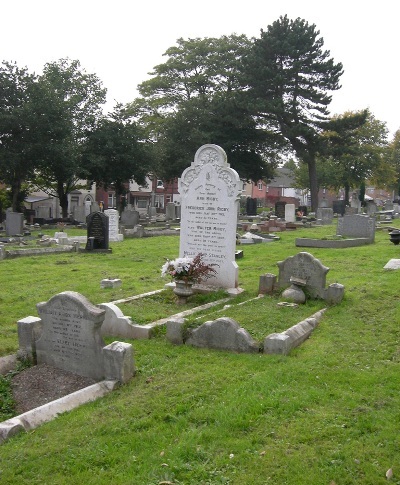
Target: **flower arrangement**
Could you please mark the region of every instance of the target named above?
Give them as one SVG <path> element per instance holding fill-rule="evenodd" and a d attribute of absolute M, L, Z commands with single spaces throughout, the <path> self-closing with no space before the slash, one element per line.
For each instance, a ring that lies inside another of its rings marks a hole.
<path fill-rule="evenodd" d="M 200 253 L 193 258 L 178 258 L 174 260 L 167 260 L 165 264 L 162 267 L 161 272 L 161 276 L 171 276 L 172 279 L 185 281 L 187 283 L 198 283 L 203 280 L 211 277 L 216 271 L 214 268 L 215 264 L 206 264 L 203 260 L 204 254 Z"/>

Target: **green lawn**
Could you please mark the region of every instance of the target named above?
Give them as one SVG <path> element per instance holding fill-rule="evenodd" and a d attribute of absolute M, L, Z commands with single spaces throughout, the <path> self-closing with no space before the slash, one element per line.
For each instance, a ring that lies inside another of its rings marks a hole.
<path fill-rule="evenodd" d="M 173 484 L 376 485 L 388 483 L 385 473 L 392 467 L 393 477 L 389 483 L 400 484 L 400 324 L 399 272 L 382 269 L 390 258 L 400 259 L 400 248 L 390 243 L 387 231 L 377 231 L 375 244 L 356 248 L 338 249 L 295 248 L 295 237 L 328 237 L 336 232 L 334 225 L 321 228 L 282 232 L 280 241 L 243 247 L 244 258 L 239 260 L 239 285 L 246 290 L 226 308 L 211 309 L 202 319 L 212 319 L 224 315 L 234 318 L 256 338 L 262 338 L 271 329 L 289 326 L 322 307 L 324 302 L 308 302 L 304 307 L 277 309 L 278 295 L 236 305 L 257 296 L 259 276 L 265 273 L 278 273 L 276 263 L 301 251 L 308 251 L 330 268 L 326 284 L 338 282 L 345 285 L 345 297 L 341 305 L 329 308 L 311 338 L 287 356 L 245 355 L 170 345 L 161 332 L 152 340 L 132 341 L 138 373 L 131 382 L 104 398 L 65 414 L 29 433 L 14 437 L 0 447 L 0 484 L 134 484 L 140 485 Z M 79 291 L 95 304 L 123 298 L 164 287 L 159 271 L 165 259 L 178 255 L 179 238 L 171 236 L 129 240 L 111 244 L 112 254 L 70 254 L 0 261 L 0 356 L 17 350 L 16 321 L 28 315 L 37 315 L 35 304 L 65 290 Z M 144 322 L 161 312 L 170 314 L 195 306 L 196 300 L 178 308 L 170 294 L 161 298 L 121 305 L 124 313 Z M 106 276 L 122 278 L 122 288 L 101 290 L 99 281 Z"/>

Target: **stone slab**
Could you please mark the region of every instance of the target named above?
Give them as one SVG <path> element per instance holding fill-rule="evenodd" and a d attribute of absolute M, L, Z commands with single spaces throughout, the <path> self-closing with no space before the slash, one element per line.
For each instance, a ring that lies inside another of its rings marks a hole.
<path fill-rule="evenodd" d="M 389 270 L 396 270 L 400 269 L 400 259 L 392 259 L 388 261 L 384 267 L 384 269 Z"/>

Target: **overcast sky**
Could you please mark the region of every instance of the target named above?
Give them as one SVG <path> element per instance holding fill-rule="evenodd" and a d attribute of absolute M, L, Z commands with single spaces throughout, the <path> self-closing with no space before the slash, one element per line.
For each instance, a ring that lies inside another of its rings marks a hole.
<path fill-rule="evenodd" d="M 331 114 L 340 114 L 345 111 L 369 108 L 376 118 L 387 123 L 391 136 L 400 126 L 399 77 L 400 71 L 399 52 L 400 31 L 399 24 L 400 4 L 399 0 L 383 0 L 371 2 L 356 0 L 338 0 L 331 2 L 320 0 L 204 0 L 197 2 L 186 0 L 11 0 L 2 2 L 0 20 L 0 60 L 15 61 L 19 67 L 28 67 L 29 71 L 40 74 L 44 64 L 66 57 L 79 60 L 87 72 L 97 74 L 108 91 L 107 109 L 111 111 L 116 102 L 127 103 L 137 96 L 136 86 L 141 82 L 149 78 L 148 74 L 154 66 L 164 61 L 162 54 L 180 38 L 201 38 L 243 33 L 250 37 L 259 37 L 260 31 L 286 13 L 293 20 L 300 17 L 316 25 L 324 41 L 324 48 L 330 51 L 335 61 L 343 63 L 344 73 L 341 79 L 342 88 L 334 93 L 330 108 Z"/>

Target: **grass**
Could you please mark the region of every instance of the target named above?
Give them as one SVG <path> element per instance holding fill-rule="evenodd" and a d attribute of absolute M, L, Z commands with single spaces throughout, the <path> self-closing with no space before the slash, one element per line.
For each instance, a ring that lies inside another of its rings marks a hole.
<path fill-rule="evenodd" d="M 295 237 L 327 237 L 335 232 L 333 225 L 321 228 L 281 233 L 281 241 L 243 247 L 245 257 L 239 260 L 239 285 L 247 291 L 224 309 L 214 308 L 198 320 L 213 319 L 221 315 L 231 316 L 258 338 L 265 335 L 266 325 L 289 325 L 318 310 L 322 302 L 310 302 L 296 309 L 275 307 L 280 295 L 236 304 L 257 297 L 259 275 L 277 272 L 276 262 L 303 250 L 310 252 L 329 268 L 327 284 L 337 282 L 345 285 L 345 298 L 341 304 L 328 309 L 313 336 L 288 356 L 245 355 L 170 345 L 162 334 L 153 339 L 133 342 L 137 374 L 132 381 L 104 398 L 67 413 L 31 432 L 14 437 L 0 447 L 0 480 L 2 484 L 126 484 L 149 485 L 165 483 L 182 484 L 376 485 L 389 483 L 385 475 L 389 467 L 394 470 L 390 483 L 400 484 L 400 305 L 398 295 L 399 272 L 382 269 L 389 259 L 400 258 L 399 247 L 391 244 L 386 231 L 377 231 L 375 244 L 347 249 L 295 248 Z M 28 315 L 37 315 L 35 304 L 65 290 L 79 291 L 95 303 L 115 300 L 164 287 L 159 271 L 164 260 L 178 254 L 178 237 L 158 237 L 112 244 L 111 255 L 53 255 L 0 261 L 0 354 L 5 355 L 17 349 L 16 321 Z M 123 307 L 124 314 L 151 320 L 158 306 L 162 314 L 176 311 L 174 303 L 167 298 Z M 122 288 L 101 290 L 100 282 L 104 273 L 122 278 Z M 190 308 L 191 301 L 176 310 Z"/>

